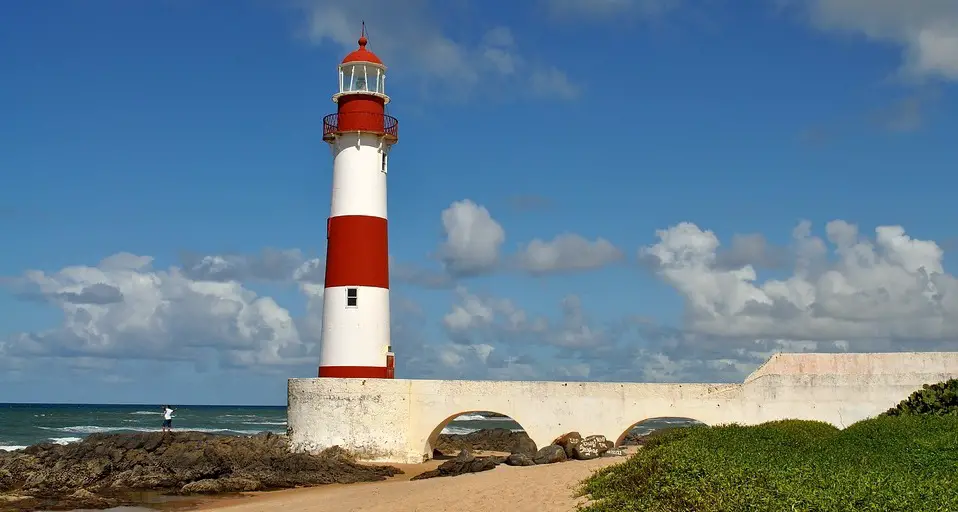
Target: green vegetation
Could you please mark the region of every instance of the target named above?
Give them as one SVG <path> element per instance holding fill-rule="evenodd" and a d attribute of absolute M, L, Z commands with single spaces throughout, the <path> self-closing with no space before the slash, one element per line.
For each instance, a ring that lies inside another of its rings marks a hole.
<path fill-rule="evenodd" d="M 596 501 L 584 509 L 589 512 L 620 512 L 855 511 L 958 511 L 958 416 L 956 404 L 956 381 L 950 381 L 918 391 L 892 411 L 841 430 L 821 422 L 789 420 L 748 427 L 738 426 L 714 427 L 698 426 L 672 430 L 653 438 L 627 462 L 605 468 L 583 483 L 582 491 Z"/>
<path fill-rule="evenodd" d="M 896 406 L 882 414 L 886 416 L 924 415 L 954 416 L 958 414 L 958 379 L 951 379 L 944 382 L 932 385 L 926 385 L 920 390 L 915 392 Z"/>

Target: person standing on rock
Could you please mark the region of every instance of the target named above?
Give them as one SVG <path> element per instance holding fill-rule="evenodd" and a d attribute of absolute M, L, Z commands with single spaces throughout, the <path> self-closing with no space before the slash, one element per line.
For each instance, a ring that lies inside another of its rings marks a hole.
<path fill-rule="evenodd" d="M 172 423 L 173 413 L 176 411 L 168 405 L 164 405 L 164 418 L 162 426 L 162 432 L 172 431 Z"/>

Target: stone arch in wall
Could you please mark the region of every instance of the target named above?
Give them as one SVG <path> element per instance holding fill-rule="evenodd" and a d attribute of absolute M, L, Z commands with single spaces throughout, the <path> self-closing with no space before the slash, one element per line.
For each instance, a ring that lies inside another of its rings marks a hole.
<path fill-rule="evenodd" d="M 496 411 L 491 411 L 487 409 L 473 409 L 461 411 L 448 415 L 435 426 L 427 436 L 423 452 L 428 458 L 432 458 L 433 451 L 437 444 L 437 440 L 444 429 L 459 418 L 466 417 L 486 416 L 490 413 L 498 415 L 505 420 L 489 419 L 482 421 L 478 421 L 473 425 L 469 425 L 470 428 L 483 429 L 506 428 L 515 428 L 515 424 L 528 435 L 527 427 L 514 415 Z M 500 422 L 504 424 L 501 426 L 495 425 Z"/>
<path fill-rule="evenodd" d="M 660 416 L 656 417 L 648 417 L 627 426 L 618 436 L 615 440 L 615 445 L 620 446 L 625 442 L 628 435 L 634 432 L 645 434 L 658 430 L 662 430 L 668 428 L 680 428 L 695 425 L 707 425 L 707 423 L 695 418 L 679 416 Z"/>

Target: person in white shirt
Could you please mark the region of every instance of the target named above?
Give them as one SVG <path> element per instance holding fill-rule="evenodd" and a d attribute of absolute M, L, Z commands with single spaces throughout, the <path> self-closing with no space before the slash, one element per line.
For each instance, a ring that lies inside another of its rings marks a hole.
<path fill-rule="evenodd" d="M 168 405 L 164 405 L 164 418 L 162 426 L 162 432 L 172 431 L 172 422 L 173 414 L 175 410 Z"/>

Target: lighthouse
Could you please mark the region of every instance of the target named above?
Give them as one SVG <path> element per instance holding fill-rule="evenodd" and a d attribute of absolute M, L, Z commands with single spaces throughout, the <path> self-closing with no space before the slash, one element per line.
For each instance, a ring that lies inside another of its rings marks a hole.
<path fill-rule="evenodd" d="M 393 378 L 394 359 L 390 344 L 389 266 L 387 216 L 387 175 L 389 150 L 398 140 L 398 121 L 384 112 L 389 99 L 385 92 L 386 67 L 377 56 L 366 48 L 368 41 L 363 27 L 357 49 L 346 56 L 339 66 L 338 91 L 331 99 L 337 106 L 337 112 L 323 117 L 323 138 L 330 148 L 333 160 L 331 208 L 327 224 L 327 245 L 323 323 L 318 376 L 338 378 Z"/>

